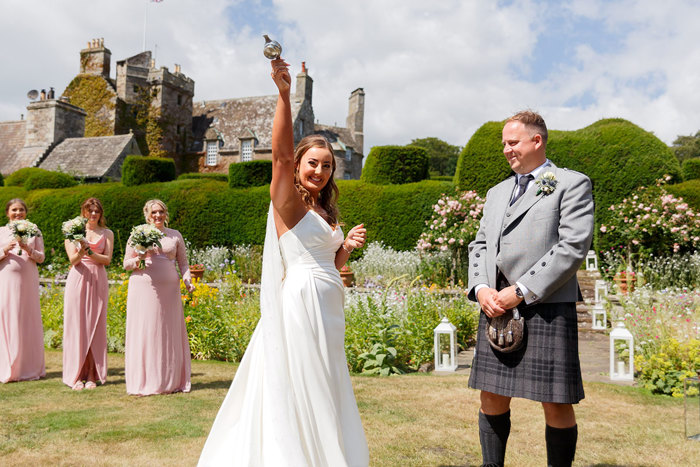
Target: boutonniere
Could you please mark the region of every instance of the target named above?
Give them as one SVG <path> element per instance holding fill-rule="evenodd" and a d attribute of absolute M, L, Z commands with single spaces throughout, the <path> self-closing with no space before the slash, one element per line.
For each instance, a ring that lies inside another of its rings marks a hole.
<path fill-rule="evenodd" d="M 555 176 L 553 172 L 547 172 L 538 177 L 535 183 L 537 184 L 538 188 L 536 195 L 545 194 L 543 195 L 548 195 L 554 192 L 556 188 L 558 181 Z"/>

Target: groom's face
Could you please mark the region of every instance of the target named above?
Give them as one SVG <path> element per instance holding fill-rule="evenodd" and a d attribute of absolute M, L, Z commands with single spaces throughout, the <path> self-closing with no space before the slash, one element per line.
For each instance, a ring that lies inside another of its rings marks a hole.
<path fill-rule="evenodd" d="M 522 174 L 527 174 L 544 163 L 546 159 L 542 137 L 538 134 L 532 135 L 525 125 L 519 121 L 509 121 L 504 127 L 502 133 L 503 152 L 511 168 L 515 173 Z"/>

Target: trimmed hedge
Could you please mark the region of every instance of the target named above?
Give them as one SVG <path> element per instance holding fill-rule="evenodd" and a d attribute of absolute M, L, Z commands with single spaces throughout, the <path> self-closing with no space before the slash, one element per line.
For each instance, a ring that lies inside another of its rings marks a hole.
<path fill-rule="evenodd" d="M 361 180 L 367 183 L 384 184 L 400 184 L 418 182 L 429 178 L 429 158 L 428 153 L 424 148 L 409 145 L 407 146 L 373 146 L 367 158 L 361 176 Z"/>
<path fill-rule="evenodd" d="M 230 188 L 243 188 L 259 186 L 270 184 L 272 177 L 272 161 L 268 160 L 255 160 L 237 163 L 233 163 L 229 165 L 229 173 L 228 180 Z"/>
<path fill-rule="evenodd" d="M 700 158 L 694 158 L 685 160 L 682 165 L 683 177 L 685 181 L 700 179 Z"/>
<path fill-rule="evenodd" d="M 133 186 L 158 182 L 165 182 L 175 180 L 176 176 L 176 169 L 174 161 L 171 158 L 134 155 L 130 155 L 126 157 L 122 166 L 122 183 L 126 186 Z"/>
<path fill-rule="evenodd" d="M 19 169 L 7 176 L 5 180 L 5 186 L 24 186 L 25 182 L 31 175 L 36 174 L 47 172 L 45 169 L 41 169 L 36 167 L 28 167 L 26 168 Z"/>
<path fill-rule="evenodd" d="M 694 179 L 678 184 L 665 186 L 668 191 L 677 197 L 681 197 L 692 207 L 695 212 L 700 212 L 700 179 Z"/>
<path fill-rule="evenodd" d="M 512 172 L 503 153 L 502 138 L 502 130 L 504 122 L 490 121 L 481 126 L 470 139 L 460 154 L 454 178 L 455 185 L 464 190 L 473 190 L 484 196 L 489 189 L 504 179 Z"/>
<path fill-rule="evenodd" d="M 29 204 L 29 219 L 38 224 L 44 236 L 47 254 L 64 254 L 61 223 L 79 214 L 80 203 L 93 195 L 102 201 L 108 227 L 115 232 L 115 245 L 114 262 L 119 265 L 132 226 L 143 223 L 142 207 L 147 200 L 156 197 L 161 199 L 169 206 L 170 226 L 178 230 L 198 248 L 211 245 L 263 244 L 269 203 L 269 185 L 245 189 L 227 189 L 223 182 L 194 179 L 130 187 L 117 183 L 81 185 L 70 188 L 29 192 L 20 188 L 0 188 L 0 202 L 3 206 L 10 198 L 21 197 Z M 432 206 L 443 193 L 453 190 L 452 183 L 428 181 L 397 186 L 386 186 L 367 184 L 357 181 L 339 180 L 341 221 L 345 233 L 356 224 L 364 223 L 368 227 L 368 241 L 381 241 L 395 249 L 414 249 L 417 240 L 432 212 Z"/>
<path fill-rule="evenodd" d="M 49 171 L 44 171 L 41 173 L 34 173 L 27 177 L 24 183 L 24 187 L 26 190 L 30 190 L 52 188 L 64 188 L 77 185 L 79 183 L 70 175 L 65 173 Z"/>
<path fill-rule="evenodd" d="M 184 173 L 178 176 L 177 180 L 194 179 L 207 179 L 219 181 L 228 182 L 228 178 L 227 174 L 221 173 L 206 173 L 193 172 L 189 173 Z"/>

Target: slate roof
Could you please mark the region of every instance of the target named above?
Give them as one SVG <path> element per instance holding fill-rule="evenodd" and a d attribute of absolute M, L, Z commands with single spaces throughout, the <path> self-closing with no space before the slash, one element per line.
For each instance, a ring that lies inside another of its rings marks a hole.
<path fill-rule="evenodd" d="M 359 153 L 359 150 L 353 136 L 351 131 L 347 128 L 319 124 L 315 124 L 315 134 L 319 134 L 325 137 L 332 145 L 335 150 L 340 150 L 345 151 L 347 146 L 352 147 L 355 151 Z"/>
<path fill-rule="evenodd" d="M 200 152 L 205 134 L 210 127 L 215 128 L 224 142 L 221 151 L 238 151 L 241 138 L 257 138 L 256 150 L 271 148 L 271 131 L 277 100 L 277 95 L 248 97 L 198 102 L 193 103 L 193 138 L 195 142 L 191 150 Z M 301 107 L 301 103 L 292 100 L 292 116 L 295 120 Z"/>
<path fill-rule="evenodd" d="M 55 147 L 40 165 L 43 169 L 68 172 L 74 175 L 90 178 L 99 178 L 105 176 L 112 170 L 111 176 L 121 165 L 122 159 L 129 154 L 140 154 L 136 141 L 132 134 L 97 137 L 67 138 Z M 114 167 L 116 163 L 119 167 Z"/>
<path fill-rule="evenodd" d="M 24 146 L 25 140 L 26 119 L 20 121 L 12 121 L 0 122 L 0 173 L 7 175 L 15 170 L 17 156 Z"/>

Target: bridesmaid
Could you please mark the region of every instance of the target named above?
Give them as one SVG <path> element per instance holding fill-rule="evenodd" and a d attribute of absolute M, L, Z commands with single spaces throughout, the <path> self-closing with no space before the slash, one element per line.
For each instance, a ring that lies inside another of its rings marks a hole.
<path fill-rule="evenodd" d="M 39 295 L 39 280 L 37 264 L 44 262 L 44 244 L 41 236 L 33 237 L 24 244 L 17 241 L 7 226 L 1 226 L 0 231 L 0 382 L 5 383 L 12 381 L 35 380 L 45 376 L 43 331 Z M 7 203 L 5 213 L 10 221 L 26 219 L 28 208 L 23 200 L 16 198 Z"/>
<path fill-rule="evenodd" d="M 81 205 L 81 215 L 88 219 L 86 227 L 86 239 L 78 249 L 73 242 L 66 239 L 64 244 L 71 266 L 66 283 L 64 302 L 63 371 L 63 382 L 74 390 L 95 389 L 97 380 L 104 385 L 107 372 L 107 352 L 106 319 L 108 299 L 108 282 L 105 266 L 109 264 L 112 257 L 114 237 L 112 231 L 106 228 L 102 204 L 97 198 L 89 198 Z"/>
<path fill-rule="evenodd" d="M 169 219 L 167 207 L 161 200 L 148 200 L 143 208 L 146 221 L 161 230 L 165 236 L 160 241 L 163 248 L 155 248 L 140 256 L 127 241 L 124 263 L 125 270 L 133 271 L 128 286 L 125 357 L 125 376 L 127 393 L 133 395 L 148 395 L 190 391 L 190 353 L 181 297 L 178 272 L 175 266 L 175 261 L 189 292 L 193 290 L 183 237 L 178 231 L 166 227 Z M 138 269 L 139 260 L 144 260 L 145 269 Z"/>

